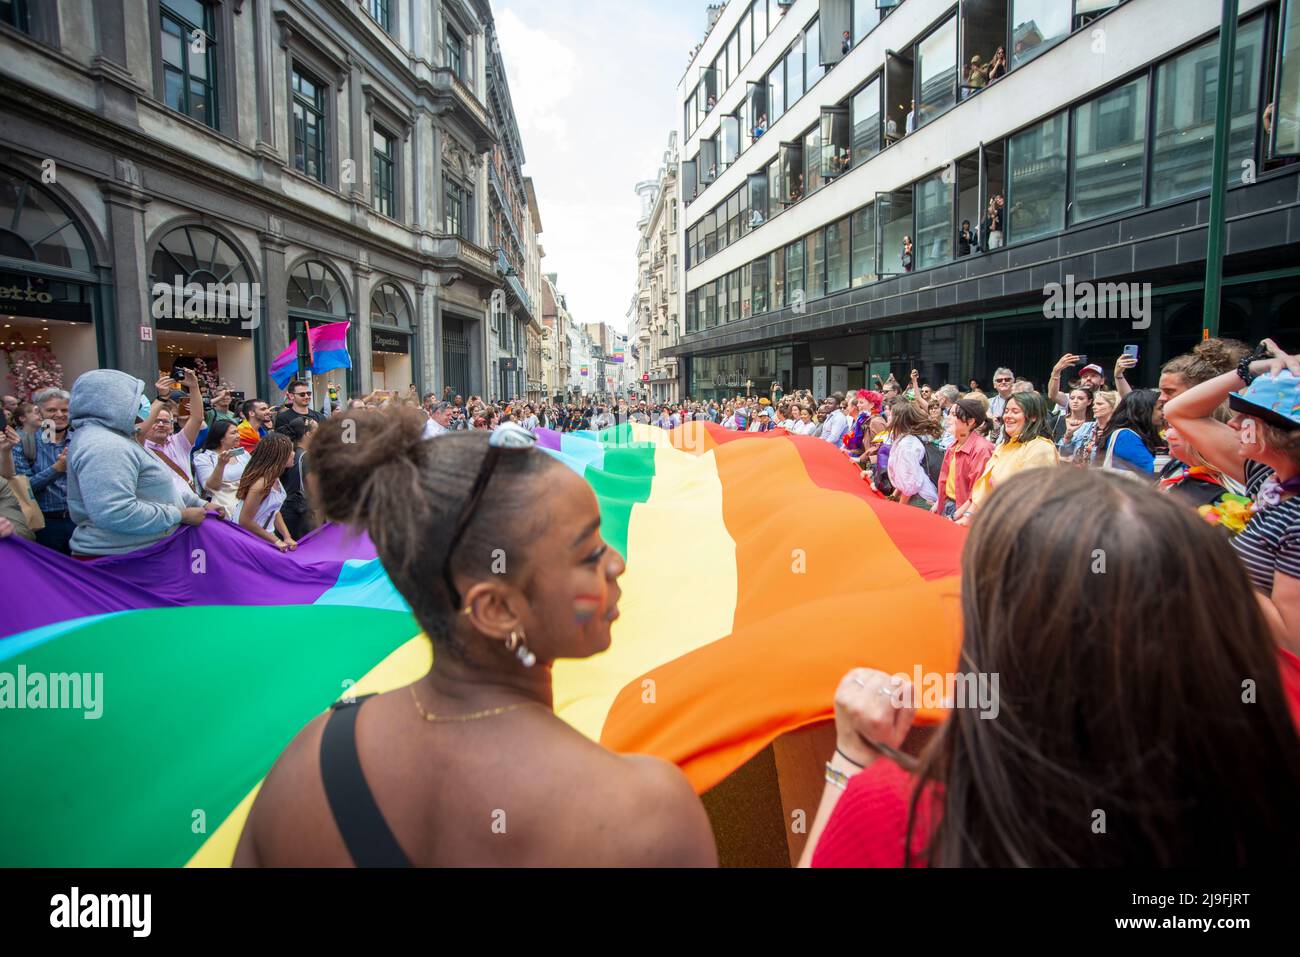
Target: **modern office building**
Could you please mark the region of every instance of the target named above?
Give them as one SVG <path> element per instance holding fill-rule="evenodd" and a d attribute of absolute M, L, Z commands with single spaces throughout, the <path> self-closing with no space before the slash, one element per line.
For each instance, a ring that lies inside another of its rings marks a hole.
<path fill-rule="evenodd" d="M 1069 350 L 1109 367 L 1127 344 L 1140 346 L 1139 381 L 1154 385 L 1160 364 L 1200 340 L 1218 74 L 1219 0 L 904 0 L 881 11 L 878 0 L 732 0 L 717 19 L 680 82 L 684 280 L 680 290 L 686 335 L 666 352 L 679 357 L 681 386 L 692 397 L 712 397 L 780 383 L 822 392 L 868 385 L 876 374 L 904 377 L 915 367 L 931 382 L 988 382 L 1000 364 L 1041 384 L 1057 357 Z M 1254 342 L 1268 333 L 1295 342 L 1300 317 L 1300 1 L 1242 0 L 1231 88 L 1221 333 Z M 997 203 L 997 220 L 985 223 L 990 201 Z"/>
<path fill-rule="evenodd" d="M 494 245 L 526 276 L 529 240 L 505 241 L 489 217 L 490 163 L 503 150 L 517 197 L 521 152 L 492 36 L 492 14 L 487 0 L 5 0 L 0 6 L 0 343 L 7 351 L 44 350 L 62 364 L 65 384 L 91 367 L 117 367 L 150 381 L 175 358 L 203 358 L 214 372 L 245 393 L 275 397 L 267 365 L 307 327 L 346 320 L 353 367 L 321 377 L 344 397 L 379 389 L 486 393 L 497 380 L 497 341 L 490 336 L 490 302 L 495 289 L 512 289 Z M 173 283 L 199 291 L 180 306 L 156 291 Z M 509 204 L 518 228 L 530 218 L 526 201 Z M 241 307 L 257 316 L 241 322 Z"/>

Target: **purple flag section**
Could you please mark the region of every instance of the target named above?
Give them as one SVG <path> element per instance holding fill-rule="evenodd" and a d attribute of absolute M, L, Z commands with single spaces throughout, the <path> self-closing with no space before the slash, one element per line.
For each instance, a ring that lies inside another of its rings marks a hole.
<path fill-rule="evenodd" d="M 535 433 L 538 441 L 538 447 L 558 451 L 562 449 L 561 435 L 563 434 L 545 427 L 537 429 Z"/>
<path fill-rule="evenodd" d="M 337 583 L 346 559 L 371 560 L 377 556 L 367 536 L 330 524 L 305 537 L 295 552 L 280 553 L 276 548 L 227 521 L 210 516 L 198 527 L 185 526 L 156 544 L 129 554 L 82 562 L 13 536 L 0 541 L 0 581 L 4 581 L 5 613 L 0 623 L 0 639 L 36 628 L 87 616 L 128 610 L 179 606 L 312 604 Z"/>

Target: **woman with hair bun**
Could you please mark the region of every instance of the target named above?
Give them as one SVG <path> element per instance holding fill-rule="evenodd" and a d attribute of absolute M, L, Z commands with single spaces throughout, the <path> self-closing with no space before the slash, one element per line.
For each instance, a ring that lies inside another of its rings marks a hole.
<path fill-rule="evenodd" d="M 465 430 L 423 442 L 424 416 L 401 408 L 390 413 L 352 412 L 324 423 L 313 437 L 308 489 L 326 519 L 367 531 L 388 574 L 434 647 L 433 668 L 414 685 L 341 704 L 308 724 L 278 758 L 255 802 L 235 853 L 238 866 L 713 866 L 718 858 L 704 808 L 678 767 L 656 758 L 611 753 L 554 715 L 551 670 L 557 660 L 586 658 L 608 649 L 625 561 L 601 537 L 601 518 L 594 492 L 576 473 L 536 447 L 536 436 L 507 423 L 492 432 Z"/>

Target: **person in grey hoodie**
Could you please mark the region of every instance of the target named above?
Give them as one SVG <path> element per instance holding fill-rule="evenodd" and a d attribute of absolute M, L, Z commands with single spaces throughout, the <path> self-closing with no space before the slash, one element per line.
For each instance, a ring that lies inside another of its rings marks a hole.
<path fill-rule="evenodd" d="M 145 547 L 171 534 L 180 524 L 199 525 L 206 515 L 203 501 L 195 493 L 182 494 L 165 465 L 146 450 L 136 436 L 137 423 L 143 418 L 145 383 L 119 370 L 103 369 L 85 373 L 77 379 L 71 392 L 69 415 L 74 432 L 68 457 L 68 509 L 76 527 L 70 542 L 74 556 L 99 556 L 123 554 Z"/>

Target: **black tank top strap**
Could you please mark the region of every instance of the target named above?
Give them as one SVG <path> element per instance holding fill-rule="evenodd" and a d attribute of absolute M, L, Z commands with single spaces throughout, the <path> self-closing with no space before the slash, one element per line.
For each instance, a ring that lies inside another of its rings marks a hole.
<path fill-rule="evenodd" d="M 361 706 L 372 694 L 349 701 L 341 701 L 334 704 L 322 734 L 320 749 L 321 775 L 327 799 L 336 824 L 355 865 L 359 867 L 410 867 L 410 861 L 398 843 L 376 803 L 364 775 L 356 745 L 356 722 Z"/>

